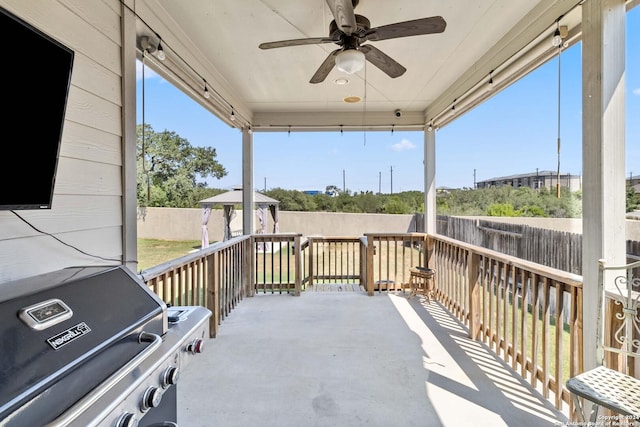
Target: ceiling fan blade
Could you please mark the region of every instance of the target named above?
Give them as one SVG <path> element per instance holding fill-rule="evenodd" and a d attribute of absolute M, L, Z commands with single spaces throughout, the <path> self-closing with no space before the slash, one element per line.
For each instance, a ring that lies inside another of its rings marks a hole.
<path fill-rule="evenodd" d="M 431 17 L 401 22 L 373 28 L 367 31 L 363 38 L 365 40 L 377 41 L 411 36 L 440 33 L 444 32 L 447 24 L 445 20 L 440 16 Z"/>
<path fill-rule="evenodd" d="M 392 78 L 396 78 L 402 75 L 406 72 L 406 68 L 401 65 L 393 59 L 375 47 L 370 45 L 360 46 L 360 50 L 364 53 L 366 59 L 385 73 Z"/>
<path fill-rule="evenodd" d="M 335 57 L 342 49 L 337 49 L 330 53 L 320 66 L 312 78 L 311 77 L 310 83 L 315 84 L 323 82 L 334 67 L 335 65 Z"/>
<path fill-rule="evenodd" d="M 356 31 L 357 27 L 353 4 L 351 0 L 326 0 L 327 3 L 331 11 L 337 25 L 339 29 L 348 35 L 350 35 Z"/>
<path fill-rule="evenodd" d="M 317 44 L 332 43 L 336 42 L 331 38 L 325 37 L 318 37 L 316 38 L 307 38 L 286 40 L 270 42 L 262 43 L 259 46 L 260 49 L 268 49 L 284 47 Z"/>

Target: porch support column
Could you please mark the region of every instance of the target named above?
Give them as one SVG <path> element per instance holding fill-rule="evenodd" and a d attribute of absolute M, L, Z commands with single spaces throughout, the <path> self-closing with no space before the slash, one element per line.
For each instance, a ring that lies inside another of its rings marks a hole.
<path fill-rule="evenodd" d="M 424 161 L 423 159 L 424 175 L 424 229 L 425 233 L 432 235 L 436 233 L 436 190 L 435 177 L 436 173 L 435 148 L 435 130 L 429 131 L 425 127 L 424 136 Z"/>
<path fill-rule="evenodd" d="M 608 263 L 621 264 L 626 263 L 625 207 L 625 31 L 626 12 L 624 0 L 589 0 L 582 5 L 583 21 L 582 27 L 583 33 L 582 65 L 583 73 L 583 159 L 583 247 L 582 251 L 583 295 L 583 328 L 584 370 L 596 367 L 595 336 L 597 325 L 598 294 L 597 290 L 598 270 L 598 260 L 604 258 Z"/>
<path fill-rule="evenodd" d="M 121 214 L 122 220 L 122 263 L 134 272 L 138 271 L 137 258 L 137 168 L 136 161 L 137 157 L 136 106 L 136 18 L 132 12 L 123 5 L 121 9 L 122 16 L 121 21 L 121 37 L 122 79 L 121 77 L 122 91 L 122 208 Z"/>
<path fill-rule="evenodd" d="M 243 235 L 251 235 L 254 231 L 254 215 L 253 211 L 254 205 L 253 164 L 253 135 L 249 127 L 242 128 L 242 182 L 243 218 Z"/>

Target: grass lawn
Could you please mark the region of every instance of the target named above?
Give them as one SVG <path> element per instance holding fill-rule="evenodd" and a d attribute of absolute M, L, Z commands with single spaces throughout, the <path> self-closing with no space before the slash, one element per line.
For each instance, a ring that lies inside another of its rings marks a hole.
<path fill-rule="evenodd" d="M 185 255 L 195 249 L 200 249 L 201 245 L 201 241 L 197 240 L 189 241 L 172 241 L 152 239 L 137 239 L 138 261 L 138 272 Z"/>

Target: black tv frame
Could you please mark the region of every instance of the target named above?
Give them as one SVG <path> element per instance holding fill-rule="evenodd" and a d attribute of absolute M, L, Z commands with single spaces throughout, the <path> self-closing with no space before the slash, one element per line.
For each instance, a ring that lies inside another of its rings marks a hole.
<path fill-rule="evenodd" d="M 0 91 L 0 100 L 5 107 L 0 115 L 0 157 L 5 161 L 0 166 L 0 210 L 18 210 L 51 209 L 58 165 L 75 52 L 71 49 L 4 8 L 0 7 L 0 38 L 3 42 L 2 64 L 0 68 L 0 80 L 5 87 Z"/>

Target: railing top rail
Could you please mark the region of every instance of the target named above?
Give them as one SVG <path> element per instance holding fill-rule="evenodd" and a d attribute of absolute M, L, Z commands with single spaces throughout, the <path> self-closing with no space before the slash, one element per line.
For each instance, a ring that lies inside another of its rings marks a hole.
<path fill-rule="evenodd" d="M 145 282 L 177 268 L 190 263 L 194 261 L 238 244 L 244 241 L 249 240 L 250 236 L 238 236 L 223 242 L 218 242 L 213 244 L 206 248 L 200 250 L 152 267 L 142 271 L 138 274 Z"/>
<path fill-rule="evenodd" d="M 319 236 L 316 235 L 312 236 L 306 236 L 309 241 L 332 242 L 356 242 L 360 241 L 361 237 L 355 236 Z"/>
<path fill-rule="evenodd" d="M 411 232 L 406 233 L 364 233 L 364 236 L 375 239 L 378 238 L 397 238 L 418 237 L 425 237 L 429 235 L 427 233 Z"/>
<path fill-rule="evenodd" d="M 258 234 L 253 234 L 252 236 L 257 239 L 282 240 L 290 240 L 296 237 L 302 237 L 302 233 L 268 233 L 262 234 L 256 233 Z"/>
<path fill-rule="evenodd" d="M 290 243 L 295 242 L 296 238 L 300 238 L 302 241 L 302 234 L 288 233 L 286 234 L 254 234 L 251 236 L 254 242 L 271 242 L 275 243 L 280 242 L 286 242 Z"/>
<path fill-rule="evenodd" d="M 549 267 L 509 255 L 504 254 L 500 252 L 469 244 L 461 241 L 437 234 L 433 234 L 432 238 L 436 240 L 445 242 L 457 246 L 474 253 L 504 261 L 506 264 L 529 271 L 533 273 L 541 275 L 566 284 L 573 287 L 582 288 L 583 279 L 582 276 Z"/>

